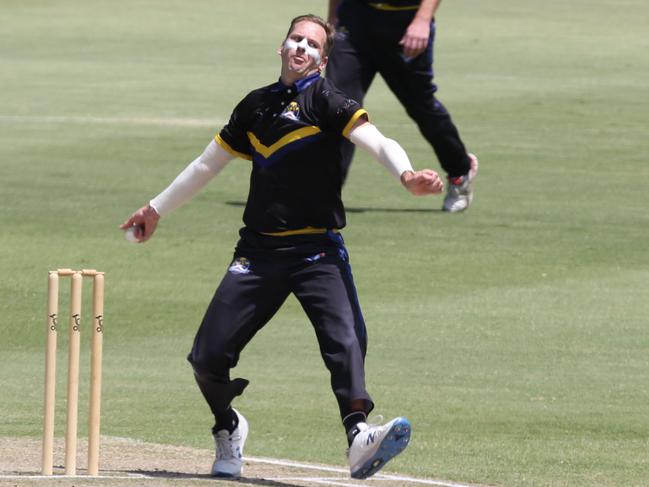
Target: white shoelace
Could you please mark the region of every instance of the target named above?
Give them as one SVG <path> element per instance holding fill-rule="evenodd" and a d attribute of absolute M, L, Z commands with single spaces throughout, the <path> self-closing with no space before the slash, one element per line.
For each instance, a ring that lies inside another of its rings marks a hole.
<path fill-rule="evenodd" d="M 236 448 L 235 448 L 233 442 L 241 440 L 240 436 L 229 435 L 227 436 L 222 436 L 216 435 L 215 437 L 217 444 L 217 452 L 219 460 L 227 460 L 233 458 L 238 458 L 239 456 Z"/>

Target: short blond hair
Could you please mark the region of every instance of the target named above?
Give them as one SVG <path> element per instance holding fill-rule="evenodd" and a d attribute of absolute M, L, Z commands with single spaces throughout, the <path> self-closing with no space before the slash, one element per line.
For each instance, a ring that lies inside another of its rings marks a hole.
<path fill-rule="evenodd" d="M 326 36 L 326 40 L 323 49 L 324 55 L 327 56 L 330 52 L 333 46 L 335 34 L 335 28 L 329 23 L 319 16 L 312 14 L 305 14 L 293 18 L 290 24 L 286 37 L 288 38 L 296 24 L 306 21 L 314 23 L 321 26 L 325 30 Z"/>

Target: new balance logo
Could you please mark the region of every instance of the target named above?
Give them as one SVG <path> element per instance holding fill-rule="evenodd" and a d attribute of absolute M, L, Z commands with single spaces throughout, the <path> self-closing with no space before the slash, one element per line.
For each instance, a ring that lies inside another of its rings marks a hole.
<path fill-rule="evenodd" d="M 366 444 L 367 445 L 369 445 L 375 441 L 376 432 L 371 432 L 373 433 L 368 433 Z"/>

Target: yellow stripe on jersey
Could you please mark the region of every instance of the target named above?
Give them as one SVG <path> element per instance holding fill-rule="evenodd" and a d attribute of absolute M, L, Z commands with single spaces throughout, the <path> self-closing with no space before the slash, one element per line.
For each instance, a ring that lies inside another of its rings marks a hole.
<path fill-rule="evenodd" d="M 358 109 L 353 115 L 343 130 L 343 137 L 344 135 L 347 139 L 348 138 L 353 126 L 360 117 L 365 116 L 369 118 L 367 111 L 363 109 Z"/>
<path fill-rule="evenodd" d="M 217 134 L 214 138 L 215 142 L 218 144 L 229 153 L 234 156 L 242 158 L 248 160 L 252 160 L 252 157 L 250 155 L 239 152 L 235 150 Z"/>
<path fill-rule="evenodd" d="M 273 233 L 265 232 L 259 232 L 264 235 L 273 236 L 287 236 L 298 235 L 317 234 L 321 234 L 331 231 L 338 234 L 339 230 L 337 229 L 332 229 L 313 227 L 309 226 L 301 229 L 290 230 L 279 232 L 271 232 Z"/>
<path fill-rule="evenodd" d="M 419 7 L 419 5 L 403 6 L 394 6 L 387 3 L 379 2 L 375 3 L 368 3 L 368 5 L 378 10 L 389 11 L 398 11 L 417 10 Z"/>
<path fill-rule="evenodd" d="M 280 149 L 291 143 L 304 138 L 320 133 L 321 131 L 317 126 L 308 126 L 293 131 L 285 135 L 270 146 L 266 146 L 260 142 L 258 138 L 251 132 L 247 132 L 248 137 L 254 149 L 265 158 L 267 158 Z"/>

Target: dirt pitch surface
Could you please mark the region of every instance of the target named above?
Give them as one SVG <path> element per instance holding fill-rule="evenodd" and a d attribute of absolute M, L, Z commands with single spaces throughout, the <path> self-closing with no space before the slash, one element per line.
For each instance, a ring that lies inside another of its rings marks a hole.
<path fill-rule="evenodd" d="M 40 486 L 110 487 L 114 486 L 137 487 L 172 486 L 179 485 L 191 487 L 207 484 L 232 487 L 238 484 L 281 487 L 329 486 L 411 487 L 425 485 L 448 487 L 470 487 L 463 484 L 380 473 L 369 479 L 361 481 L 352 480 L 345 466 L 330 466 L 254 457 L 246 458 L 242 478 L 237 481 L 218 480 L 207 475 L 213 459 L 214 451 L 208 450 L 148 443 L 125 438 L 101 437 L 100 475 L 96 477 L 85 476 L 87 446 L 85 441 L 79 440 L 77 467 L 79 476 L 63 476 L 63 439 L 56 439 L 54 460 L 55 474 L 51 477 L 40 476 L 41 454 L 41 440 L 22 438 L 0 438 L 0 486 Z"/>

